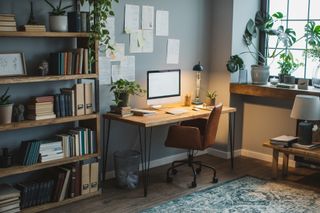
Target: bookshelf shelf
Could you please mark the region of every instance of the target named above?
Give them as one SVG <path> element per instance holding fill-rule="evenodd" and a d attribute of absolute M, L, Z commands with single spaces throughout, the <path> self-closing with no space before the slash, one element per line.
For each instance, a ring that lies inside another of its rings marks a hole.
<path fill-rule="evenodd" d="M 79 196 L 75 197 L 76 198 L 71 198 L 64 200 L 60 202 L 53 202 L 42 205 L 29 208 L 25 209 L 22 209 L 22 212 L 25 213 L 38 212 L 46 210 L 68 204 L 79 201 L 90 198 L 96 196 L 101 195 L 102 192 L 100 191 L 96 191 L 98 192 L 95 192 Z"/>
<path fill-rule="evenodd" d="M 65 158 L 57 160 L 50 161 L 42 163 L 39 163 L 28 166 L 22 166 L 22 165 L 10 167 L 8 168 L 0 168 L 0 178 L 24 173 L 29 172 L 40 170 L 53 167 L 77 162 L 82 160 L 86 160 L 91 158 L 98 157 L 99 155 L 97 152 L 96 154 L 92 154 L 88 155 Z"/>
<path fill-rule="evenodd" d="M 83 74 L 79 75 L 62 75 L 36 76 L 28 76 L 0 77 L 0 84 L 13 84 L 32 83 L 40 82 L 59 81 L 68 80 L 87 79 L 94 79 L 98 78 L 98 75 L 96 74 Z"/>
<path fill-rule="evenodd" d="M 95 113 L 96 114 L 82 115 L 80 116 L 64 117 L 52 119 L 38 120 L 27 120 L 19 122 L 12 122 L 14 123 L 0 125 L 0 132 L 5 131 L 21 129 L 30 128 L 41 126 L 51 125 L 79 121 L 85 120 L 96 119 L 99 115 Z"/>
<path fill-rule="evenodd" d="M 23 32 L 17 31 L 19 32 L 0 32 L 0 37 L 33 37 L 56 38 L 74 38 L 78 37 L 87 38 L 89 37 L 89 33 L 85 32 Z"/>

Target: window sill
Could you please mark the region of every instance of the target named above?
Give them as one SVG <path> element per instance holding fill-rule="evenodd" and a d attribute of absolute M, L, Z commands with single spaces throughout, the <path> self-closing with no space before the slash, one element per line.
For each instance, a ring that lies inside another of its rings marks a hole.
<path fill-rule="evenodd" d="M 230 93 L 233 94 L 244 95 L 260 97 L 273 98 L 279 99 L 294 100 L 295 96 L 298 94 L 313 95 L 320 96 L 320 89 L 317 89 L 311 86 L 308 87 L 308 90 L 297 89 L 297 85 L 296 84 L 294 89 L 278 88 L 270 84 L 265 85 L 243 84 L 234 83 L 230 83 Z"/>

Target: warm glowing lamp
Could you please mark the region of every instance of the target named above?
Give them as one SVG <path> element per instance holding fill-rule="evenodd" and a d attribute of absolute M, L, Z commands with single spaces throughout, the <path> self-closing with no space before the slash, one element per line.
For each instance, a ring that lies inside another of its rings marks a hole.
<path fill-rule="evenodd" d="M 203 103 L 200 100 L 200 85 L 201 77 L 201 73 L 204 69 L 204 67 L 200 64 L 200 60 L 199 63 L 195 65 L 194 64 L 193 71 L 194 71 L 198 72 L 197 73 L 196 86 L 196 96 L 192 103 L 196 105 L 199 105 Z"/>

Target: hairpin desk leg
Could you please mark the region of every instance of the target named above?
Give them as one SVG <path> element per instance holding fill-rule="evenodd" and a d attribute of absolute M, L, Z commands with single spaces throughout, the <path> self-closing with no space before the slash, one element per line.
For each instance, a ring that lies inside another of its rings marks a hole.
<path fill-rule="evenodd" d="M 102 163 L 102 174 L 101 185 L 102 187 L 102 182 L 105 181 L 106 169 L 107 165 L 106 164 L 108 154 L 108 150 L 110 137 L 110 133 L 111 119 L 104 119 L 103 124 L 103 144 L 102 148 L 103 148 Z M 107 127 L 107 131 L 106 129 Z"/>
<path fill-rule="evenodd" d="M 235 116 L 236 112 L 233 112 L 229 114 L 229 144 L 231 156 L 231 167 L 233 170 L 234 166 L 234 150 L 235 134 Z"/>

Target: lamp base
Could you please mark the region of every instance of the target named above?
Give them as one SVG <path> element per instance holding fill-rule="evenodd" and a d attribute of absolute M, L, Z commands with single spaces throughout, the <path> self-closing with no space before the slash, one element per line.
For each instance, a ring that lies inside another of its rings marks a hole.
<path fill-rule="evenodd" d="M 299 123 L 298 131 L 298 135 L 299 139 L 298 141 L 299 143 L 304 145 L 308 145 L 312 144 L 312 132 L 313 124 L 309 122 L 305 121 Z"/>
<path fill-rule="evenodd" d="M 192 102 L 192 104 L 196 105 L 200 105 L 204 103 L 202 102 L 201 102 L 199 98 L 195 98 Z"/>

